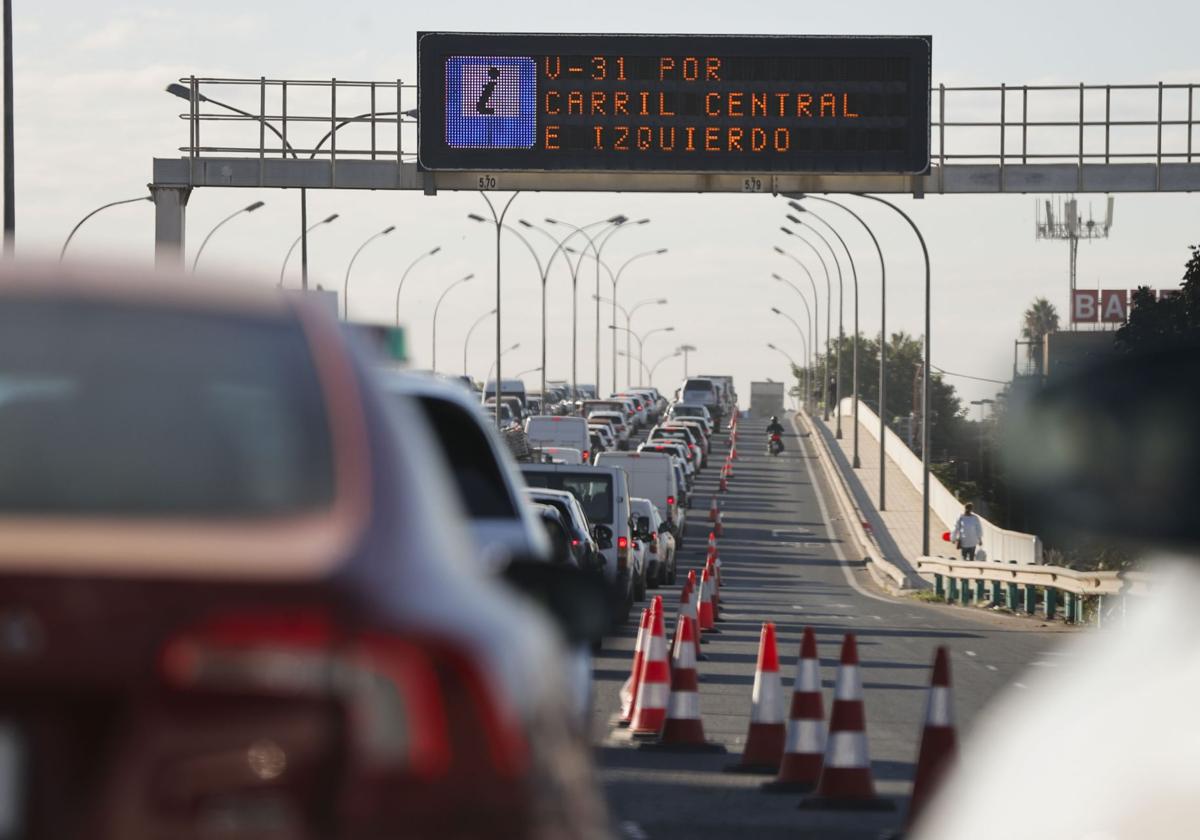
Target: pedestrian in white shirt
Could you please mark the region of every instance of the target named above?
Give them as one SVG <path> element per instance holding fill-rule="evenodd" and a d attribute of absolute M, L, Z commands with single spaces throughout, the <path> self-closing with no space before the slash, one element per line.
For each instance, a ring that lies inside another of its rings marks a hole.
<path fill-rule="evenodd" d="M 971 561 L 975 560 L 976 549 L 982 545 L 982 524 L 980 519 L 973 511 L 973 503 L 966 503 L 963 513 L 956 522 L 953 535 L 956 545 L 960 550 L 964 560 Z"/>

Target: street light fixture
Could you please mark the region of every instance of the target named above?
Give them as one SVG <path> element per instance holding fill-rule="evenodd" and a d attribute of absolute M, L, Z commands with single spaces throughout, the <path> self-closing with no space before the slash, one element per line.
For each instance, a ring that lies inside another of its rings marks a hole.
<path fill-rule="evenodd" d="M 795 238 L 807 246 L 817 256 L 825 275 L 827 285 L 826 328 L 826 348 L 823 354 L 824 360 L 824 380 L 822 386 L 823 419 L 828 423 L 829 417 L 828 382 L 829 352 L 828 344 L 832 343 L 831 328 L 831 307 L 832 301 L 831 276 L 827 264 L 819 250 L 809 240 L 785 226 L 780 226 L 780 230 L 784 233 Z M 840 339 L 837 348 L 838 365 L 840 368 Z M 838 264 L 839 286 L 841 286 L 840 264 Z"/>
<path fill-rule="evenodd" d="M 884 511 L 886 506 L 885 457 L 886 423 L 886 380 L 885 371 L 887 342 L 886 321 L 886 266 L 881 247 L 873 231 L 855 211 L 839 202 L 823 197 L 800 194 L 799 198 L 803 200 L 811 199 L 835 206 L 852 216 L 864 229 L 870 237 L 876 249 L 880 264 L 881 278 L 881 294 L 880 298 L 881 312 L 879 351 L 879 435 L 880 457 L 879 498 L 879 510 Z M 788 203 L 795 208 L 802 209 L 798 201 L 793 200 Z M 854 422 L 857 428 L 857 417 Z"/>
<path fill-rule="evenodd" d="M 452 283 L 446 288 L 436 302 L 433 314 L 432 323 L 431 364 L 431 370 L 436 373 L 437 369 L 436 362 L 437 338 L 437 320 L 439 311 L 443 301 L 450 292 L 456 287 L 471 280 L 475 275 L 471 273 Z"/>
<path fill-rule="evenodd" d="M 468 376 L 468 350 L 471 337 L 476 328 L 486 320 L 496 314 L 496 310 L 493 308 L 479 317 L 471 326 L 468 330 L 464 343 L 463 350 L 463 375 Z"/>
<path fill-rule="evenodd" d="M 483 403 L 486 404 L 487 394 L 487 383 L 493 380 L 493 375 L 497 369 L 496 360 L 493 360 L 487 376 L 484 381 L 484 386 L 482 394 Z M 501 357 L 506 354 L 519 348 L 521 343 L 518 342 L 502 350 L 499 354 Z M 501 391 L 500 384 L 498 375 L 495 379 L 497 385 L 496 392 L 496 396 L 497 406 L 500 402 Z M 499 412 L 497 408 L 497 421 L 498 423 Z"/>
<path fill-rule="evenodd" d="M 776 307 L 771 307 L 771 311 L 778 316 L 782 317 L 791 322 L 796 329 L 800 337 L 807 354 L 807 338 L 802 327 L 793 317 Z M 805 388 L 808 394 L 812 393 L 810 370 L 812 367 L 812 361 L 810 356 L 809 363 L 805 370 L 806 379 Z"/>
<path fill-rule="evenodd" d="M 309 232 L 320 226 L 330 224 L 338 218 L 340 214 L 334 213 L 317 222 L 307 228 L 297 237 L 289 248 L 281 267 L 280 276 L 277 287 L 283 286 L 285 272 L 289 260 L 296 246 L 300 243 L 302 239 L 306 240 Z M 301 288 L 307 288 L 306 280 Z"/>
<path fill-rule="evenodd" d="M 413 259 L 408 265 L 402 273 L 397 289 L 395 297 L 395 320 L 396 326 L 400 326 L 400 296 L 403 286 L 408 275 L 415 265 L 424 259 L 435 255 L 441 251 L 441 246 L 437 246 L 426 252 L 423 252 Z"/>
<path fill-rule="evenodd" d="M 930 467 L 929 453 L 930 435 L 929 415 L 931 402 L 929 385 L 931 361 L 931 267 L 928 248 L 919 228 L 907 214 L 897 206 L 886 200 L 873 195 L 862 193 L 855 193 L 861 198 L 869 199 L 885 205 L 901 216 L 908 224 L 916 236 L 922 250 L 925 266 L 924 358 L 922 368 L 922 444 L 923 554 L 928 556 L 930 549 L 930 514 L 929 501 Z"/>
<path fill-rule="evenodd" d="M 793 357 L 781 348 L 771 342 L 767 342 L 765 346 L 783 355 L 788 359 L 793 371 L 801 368 Z M 807 379 L 807 369 L 805 369 L 805 380 L 798 379 L 798 386 L 802 388 L 807 387 L 806 383 Z M 802 348 L 807 355 L 808 352 L 807 342 L 802 342 Z"/>
<path fill-rule="evenodd" d="M 648 383 L 651 387 L 655 387 L 653 379 L 656 370 L 661 364 L 669 359 L 678 357 L 683 355 L 682 350 L 677 349 L 665 355 L 658 360 L 646 370 Z"/>
<path fill-rule="evenodd" d="M 396 229 L 394 225 L 392 225 L 374 234 L 362 243 L 354 253 L 349 263 L 345 274 L 343 296 L 343 316 L 344 320 L 348 320 L 348 288 L 351 271 L 357 258 L 364 248 L 373 241 L 381 237 L 388 235 Z"/>
<path fill-rule="evenodd" d="M 87 214 L 73 227 L 65 241 L 60 252 L 59 262 L 61 262 L 72 239 L 75 234 L 82 225 L 93 216 L 106 209 L 116 206 L 144 201 L 151 201 L 154 199 L 150 196 L 140 196 L 140 197 L 115 201 L 103 205 L 93 210 Z M 8 188 L 7 182 L 5 187 Z"/>
<path fill-rule="evenodd" d="M 792 260 L 805 274 L 809 280 L 811 289 L 813 294 L 812 309 L 811 337 L 812 351 L 810 363 L 813 367 L 812 379 L 816 379 L 817 369 L 821 360 L 821 355 L 819 349 L 819 295 L 817 285 L 812 273 L 803 260 L 780 247 L 774 245 L 774 251 L 778 254 Z M 827 335 L 827 345 L 831 336 Z M 812 404 L 811 394 L 809 400 Z M 797 288 L 792 284 L 793 289 Z"/>
<path fill-rule="evenodd" d="M 686 344 L 678 346 L 677 351 L 684 356 L 684 378 L 687 379 L 689 375 L 689 353 L 698 351 L 694 345 Z"/>
<path fill-rule="evenodd" d="M 777 273 L 772 273 L 772 277 L 776 280 L 783 283 L 796 292 L 804 305 L 808 318 L 808 325 L 810 333 L 815 332 L 815 312 L 816 308 L 815 297 L 815 285 L 809 273 L 810 282 L 814 290 L 814 305 L 810 307 L 807 298 L 798 286 Z M 816 352 L 815 341 L 810 352 L 807 343 L 804 348 L 811 367 L 812 359 Z M 811 409 L 812 395 L 811 390 L 807 390 L 805 396 L 804 404 Z M 810 373 L 806 368 L 806 379 Z"/>
<path fill-rule="evenodd" d="M 259 200 L 235 211 L 224 218 L 215 225 L 205 237 L 195 255 L 192 270 L 194 274 L 201 254 L 215 232 L 228 222 L 239 215 L 252 213 L 264 206 L 265 202 Z"/>

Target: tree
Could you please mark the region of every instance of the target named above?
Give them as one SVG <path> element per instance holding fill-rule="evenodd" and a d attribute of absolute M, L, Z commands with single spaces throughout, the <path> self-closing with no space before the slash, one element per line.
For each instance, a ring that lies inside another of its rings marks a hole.
<path fill-rule="evenodd" d="M 1119 352 L 1138 353 L 1200 346 L 1200 246 L 1190 246 L 1191 256 L 1186 264 L 1180 289 L 1177 293 L 1156 298 L 1148 287 L 1140 287 L 1133 292 L 1128 321 L 1116 333 L 1116 347 Z"/>
<path fill-rule="evenodd" d="M 1027 346 L 1027 353 L 1039 374 L 1042 372 L 1042 350 L 1045 336 L 1059 330 L 1059 317 L 1055 307 L 1045 297 L 1038 297 L 1023 314 L 1021 334 L 1022 338 L 1029 342 Z"/>

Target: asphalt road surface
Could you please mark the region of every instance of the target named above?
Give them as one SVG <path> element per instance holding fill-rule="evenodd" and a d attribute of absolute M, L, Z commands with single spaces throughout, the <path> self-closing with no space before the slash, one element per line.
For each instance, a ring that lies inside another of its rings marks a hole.
<path fill-rule="evenodd" d="M 903 823 L 919 740 L 931 663 L 937 645 L 949 646 L 959 737 L 969 731 L 980 710 L 1004 690 L 1020 691 L 1026 667 L 1054 667 L 1063 626 L 884 594 L 857 560 L 840 521 L 830 522 L 832 499 L 806 438 L 798 437 L 789 424 L 782 456 L 766 455 L 764 421 L 741 421 L 735 475 L 721 499 L 725 529 L 719 542 L 723 581 L 719 635 L 705 634 L 704 661 L 699 664 L 701 713 L 707 738 L 726 746 L 727 755 L 663 753 L 640 750 L 613 724 L 619 709 L 618 689 L 629 673 L 641 604 L 625 634 L 607 641 L 594 663 L 593 735 L 600 772 L 618 833 L 628 838 L 726 838 L 741 833 L 756 840 L 779 837 L 874 838 Z M 877 791 L 895 803 L 893 812 L 847 812 L 798 810 L 801 794 L 767 794 L 758 788 L 767 777 L 724 772 L 738 758 L 748 729 L 751 694 L 761 623 L 776 622 L 785 695 L 788 703 L 802 628 L 812 626 L 818 639 L 825 707 L 828 716 L 842 637 L 850 630 L 857 636 L 864 688 L 869 748 Z M 689 569 L 702 569 L 708 527 L 707 513 L 729 442 L 724 433 L 713 444 L 710 464 L 695 486 L 685 549 L 679 554 L 680 585 Z M 674 632 L 679 585 L 649 591 L 663 596 L 668 638 Z"/>

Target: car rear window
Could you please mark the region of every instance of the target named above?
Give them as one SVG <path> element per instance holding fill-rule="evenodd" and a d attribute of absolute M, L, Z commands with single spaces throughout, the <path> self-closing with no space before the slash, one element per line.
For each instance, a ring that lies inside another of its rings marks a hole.
<path fill-rule="evenodd" d="M 542 471 L 532 468 L 522 467 L 528 485 L 570 492 L 579 502 L 588 521 L 594 524 L 612 525 L 613 520 L 614 493 L 612 475 L 603 473 L 577 473 L 553 471 Z"/>
<path fill-rule="evenodd" d="M 712 381 L 707 379 L 690 379 L 685 382 L 683 391 L 705 391 L 710 393 L 714 391 L 714 385 Z"/>
<path fill-rule="evenodd" d="M 0 512 L 15 514 L 156 517 L 249 518 L 299 513 L 330 505 L 334 496 L 333 459 L 326 409 L 305 336 L 294 319 L 216 313 L 121 303 L 9 298 L 0 307 Z"/>
<path fill-rule="evenodd" d="M 419 402 L 451 468 L 451 474 L 468 514 L 474 519 L 491 518 L 513 518 L 517 516 L 516 504 L 504 479 L 501 468 L 478 420 L 465 408 L 454 401 L 432 396 L 420 396 Z"/>

